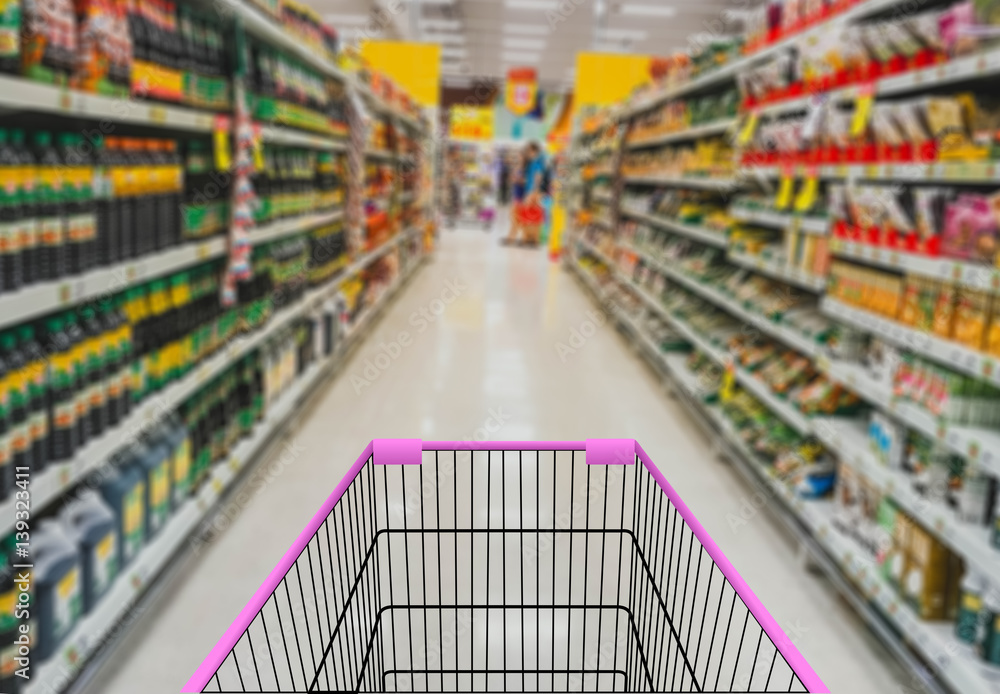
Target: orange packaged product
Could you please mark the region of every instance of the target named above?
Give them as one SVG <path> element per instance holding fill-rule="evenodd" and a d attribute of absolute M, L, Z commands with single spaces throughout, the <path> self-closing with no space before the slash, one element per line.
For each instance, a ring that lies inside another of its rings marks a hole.
<path fill-rule="evenodd" d="M 974 350 L 979 350 L 983 348 L 988 325 L 990 304 L 989 297 L 985 292 L 964 289 L 959 292 L 957 300 L 954 321 L 954 340 Z"/>
<path fill-rule="evenodd" d="M 74 86 L 82 90 L 115 96 L 127 96 L 130 83 L 132 60 L 132 44 L 129 28 L 126 0 L 75 0 L 78 34 L 78 53 L 73 81 Z"/>
<path fill-rule="evenodd" d="M 948 338 L 952 337 L 954 326 L 955 302 L 955 290 L 954 285 L 942 284 L 935 307 L 932 328 L 933 333 L 941 337 Z"/>

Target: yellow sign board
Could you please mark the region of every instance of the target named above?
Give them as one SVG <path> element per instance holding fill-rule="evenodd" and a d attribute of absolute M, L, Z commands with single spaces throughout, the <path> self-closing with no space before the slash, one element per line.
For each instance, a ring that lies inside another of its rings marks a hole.
<path fill-rule="evenodd" d="M 650 81 L 650 57 L 621 54 L 587 53 L 577 53 L 575 80 L 575 91 L 576 107 L 587 106 L 607 106 L 619 103 L 629 96 L 636 87 Z"/>
<path fill-rule="evenodd" d="M 492 140 L 494 136 L 494 109 L 490 107 L 482 107 L 455 105 L 450 108 L 449 135 L 452 139 L 463 140 Z"/>
<path fill-rule="evenodd" d="M 516 116 L 523 116 L 534 109 L 538 95 L 537 72 L 532 68 L 516 68 L 508 71 L 506 86 L 506 105 L 508 110 Z"/>
<path fill-rule="evenodd" d="M 361 55 L 374 69 L 387 75 L 407 92 L 420 105 L 426 107 L 438 105 L 440 92 L 440 44 L 391 41 L 369 40 L 364 42 L 361 47 Z"/>

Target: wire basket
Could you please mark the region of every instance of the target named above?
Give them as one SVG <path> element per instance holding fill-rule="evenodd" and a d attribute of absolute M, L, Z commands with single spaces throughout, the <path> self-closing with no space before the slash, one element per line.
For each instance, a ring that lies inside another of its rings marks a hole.
<path fill-rule="evenodd" d="M 594 440 L 565 443 L 436 443 L 417 440 L 375 440 L 368 447 L 184 688 L 184 692 L 441 691 L 828 691 L 641 448 L 632 440 Z"/>

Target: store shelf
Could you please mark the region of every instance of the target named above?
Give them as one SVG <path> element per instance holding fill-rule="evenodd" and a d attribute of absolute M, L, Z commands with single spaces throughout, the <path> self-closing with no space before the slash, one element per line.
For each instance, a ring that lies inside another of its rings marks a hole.
<path fill-rule="evenodd" d="M 831 252 L 841 257 L 860 260 L 865 263 L 901 272 L 954 283 L 961 287 L 994 292 L 1000 289 L 1000 269 L 983 263 L 976 263 L 954 259 L 917 254 L 834 237 L 830 243 Z"/>
<path fill-rule="evenodd" d="M 610 205 L 613 203 L 614 199 L 613 195 L 609 194 L 602 194 L 592 193 L 592 200 L 596 203 L 604 205 Z"/>
<path fill-rule="evenodd" d="M 732 217 L 740 221 L 766 226 L 819 235 L 826 235 L 829 230 L 829 221 L 824 218 L 811 217 L 768 210 L 754 210 L 743 208 L 734 204 L 729 211 Z"/>
<path fill-rule="evenodd" d="M 348 151 L 348 141 L 346 137 L 340 138 L 333 136 L 324 136 L 301 130 L 265 124 L 261 126 L 261 137 L 265 142 L 270 143 L 334 151 Z"/>
<path fill-rule="evenodd" d="M 929 333 L 917 330 L 871 312 L 854 307 L 827 296 L 821 302 L 822 310 L 830 316 L 914 353 L 936 361 L 958 371 L 987 380 L 996 385 L 1000 385 L 1000 370 L 997 366 L 997 358 Z"/>
<path fill-rule="evenodd" d="M 984 525 L 977 525 L 960 520 L 953 509 L 946 505 L 945 499 L 931 499 L 920 495 L 912 488 L 912 477 L 903 471 L 892 469 L 881 463 L 871 451 L 865 423 L 861 421 L 832 418 L 821 418 L 814 421 L 814 429 L 819 440 L 830 449 L 838 453 L 839 457 L 878 485 L 883 492 L 893 497 L 903 510 L 915 518 L 985 575 L 1000 576 L 1000 551 L 990 545 L 990 528 Z"/>
<path fill-rule="evenodd" d="M 682 141 L 723 133 L 734 127 L 738 120 L 737 118 L 725 118 L 711 122 L 677 131 L 632 141 L 626 141 L 624 149 L 631 150 L 653 147 L 673 142 Z"/>
<path fill-rule="evenodd" d="M 834 16 L 822 24 L 814 26 L 770 44 L 685 83 L 667 87 L 659 92 L 623 109 L 618 115 L 619 120 L 628 120 L 673 99 L 704 90 L 719 84 L 734 81 L 737 74 L 793 46 L 807 37 L 829 31 L 830 29 L 901 4 L 905 0 L 863 0 L 849 9 Z"/>
<path fill-rule="evenodd" d="M 332 211 L 306 215 L 282 220 L 257 228 L 250 232 L 249 237 L 252 243 L 263 243 L 275 240 L 287 236 L 302 233 L 323 225 L 330 224 L 343 218 L 345 212 L 341 209 Z"/>
<path fill-rule="evenodd" d="M 251 436 L 238 444 L 226 462 L 214 465 L 209 481 L 201 486 L 195 495 L 176 510 L 155 538 L 145 545 L 136 557 L 116 579 L 110 590 L 91 613 L 81 619 L 53 657 L 33 667 L 32 677 L 24 689 L 24 694 L 47 694 L 63 691 L 72 673 L 77 672 L 100 647 L 117 624 L 129 614 L 144 591 L 168 565 L 169 561 L 203 520 L 245 466 L 262 450 L 273 435 L 286 421 L 302 398 L 319 380 L 325 370 L 317 363 L 290 385 L 264 419 L 255 427 Z"/>
<path fill-rule="evenodd" d="M 138 97 L 113 98 L 45 84 L 24 78 L 9 76 L 0 76 L 0 108 L 6 112 L 37 112 L 61 115 L 69 118 L 101 121 L 100 133 L 111 134 L 116 124 L 121 123 L 179 131 L 202 132 L 206 133 L 212 130 L 215 119 L 215 113 L 185 107 L 165 105 Z"/>
<path fill-rule="evenodd" d="M 620 212 L 632 218 L 671 232 L 685 236 L 706 244 L 721 248 L 727 248 L 728 242 L 726 234 L 701 227 L 684 224 L 662 217 L 646 213 L 635 211 L 622 207 Z"/>
<path fill-rule="evenodd" d="M 418 267 L 418 262 L 365 313 L 334 353 L 311 366 L 279 395 L 275 404 L 256 427 L 250 437 L 239 443 L 226 462 L 214 465 L 209 481 L 201 486 L 194 495 L 175 511 L 161 532 L 142 549 L 137 557 L 116 580 L 109 593 L 104 596 L 95 610 L 80 621 L 66 639 L 55 656 L 36 666 L 24 694 L 51 694 L 63 691 L 76 673 L 82 670 L 105 642 L 112 631 L 134 608 L 139 598 L 166 567 L 172 558 L 227 492 L 240 473 L 263 451 L 274 436 L 289 420 L 305 397 L 327 376 L 332 366 L 343 358 L 346 351 L 364 334 L 364 330 L 385 307 Z"/>
<path fill-rule="evenodd" d="M 935 417 L 914 403 L 893 397 L 891 384 L 878 381 L 859 364 L 822 358 L 817 361 L 818 368 L 834 381 L 845 386 L 864 400 L 880 409 L 907 427 L 935 440 L 980 468 L 1000 478 L 1000 432 L 983 428 L 951 425 Z"/>
<path fill-rule="evenodd" d="M 654 261 L 660 271 L 702 297 L 769 335 L 801 353 L 814 358 L 820 353 L 820 346 L 816 342 L 785 325 L 772 321 L 761 315 L 746 309 L 735 300 L 721 291 L 696 279 L 677 269 Z"/>
<path fill-rule="evenodd" d="M 131 261 L 91 271 L 82 275 L 26 286 L 16 291 L 0 293 L 0 325 L 13 325 L 90 300 L 111 295 L 124 290 L 132 284 L 175 272 L 190 266 L 222 255 L 225 251 L 227 243 L 224 238 L 219 237 L 200 242 L 192 242 Z"/>
<path fill-rule="evenodd" d="M 860 90 L 874 88 L 874 97 L 896 96 L 912 92 L 928 90 L 959 82 L 990 78 L 1000 75 L 1000 50 L 995 48 L 972 55 L 951 60 L 946 63 L 879 78 L 864 85 L 852 85 L 823 93 L 826 99 L 832 104 L 849 104 L 855 101 Z M 762 105 L 755 109 L 759 115 L 772 116 L 801 111 L 807 108 L 812 97 L 801 97 Z"/>
<path fill-rule="evenodd" d="M 816 166 L 795 165 L 790 168 L 793 177 L 804 177 L 807 171 L 814 172 L 819 178 L 834 180 L 842 179 L 905 182 L 909 183 L 936 182 L 979 184 L 990 184 L 1000 182 L 1000 162 L 986 160 L 976 162 L 952 163 L 845 164 Z M 783 166 L 746 166 L 740 170 L 745 174 L 776 178 L 783 175 L 787 171 Z"/>
<path fill-rule="evenodd" d="M 68 462 L 49 465 L 43 472 L 33 474 L 31 479 L 32 511 L 40 511 L 89 474 L 107 464 L 110 456 L 131 441 L 134 432 L 143 430 L 165 413 L 170 412 L 215 376 L 224 371 L 237 359 L 251 351 L 294 320 L 335 294 L 342 283 L 372 262 L 384 255 L 410 234 L 401 234 L 351 264 L 339 277 L 328 284 L 309 291 L 300 299 L 274 316 L 263 328 L 235 339 L 211 357 L 201 363 L 179 381 L 147 398 L 132 410 L 128 418 L 99 437 L 91 440 Z M 14 499 L 9 499 L 0 504 L 0 535 L 10 532 L 14 522 Z"/>
<path fill-rule="evenodd" d="M 698 189 L 717 190 L 721 191 L 741 188 L 741 182 L 738 178 L 726 177 L 727 178 L 645 175 L 623 175 L 623 180 L 630 185 L 657 185 Z"/>
<path fill-rule="evenodd" d="M 808 418 L 792 404 L 786 400 L 777 396 L 766 383 L 751 373 L 743 369 L 737 368 L 734 372 L 737 380 L 744 388 L 755 396 L 768 409 L 804 436 L 812 434 L 812 427 Z"/>
<path fill-rule="evenodd" d="M 763 274 L 790 284 L 814 292 L 821 292 L 826 288 L 827 278 L 802 271 L 796 267 L 781 263 L 771 259 L 755 255 L 730 250 L 726 256 L 733 262 Z"/>
<path fill-rule="evenodd" d="M 330 61 L 317 54 L 314 48 L 305 43 L 298 37 L 284 29 L 275 18 L 269 17 L 243 0 L 212 0 L 212 6 L 219 16 L 237 18 L 248 33 L 291 54 L 308 65 L 326 75 L 347 83 L 347 76 Z"/>

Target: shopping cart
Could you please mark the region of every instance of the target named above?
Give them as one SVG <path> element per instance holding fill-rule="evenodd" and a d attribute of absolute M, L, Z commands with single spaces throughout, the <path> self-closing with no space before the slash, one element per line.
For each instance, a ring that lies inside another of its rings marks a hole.
<path fill-rule="evenodd" d="M 372 442 L 189 681 L 183 692 L 309 691 L 828 691 L 646 454 L 633 440 L 604 439 L 565 443 L 437 443 L 414 440 L 377 440 Z"/>

